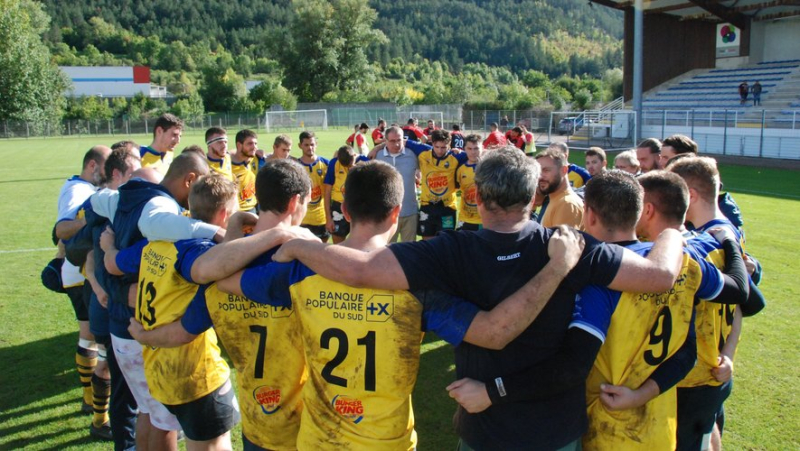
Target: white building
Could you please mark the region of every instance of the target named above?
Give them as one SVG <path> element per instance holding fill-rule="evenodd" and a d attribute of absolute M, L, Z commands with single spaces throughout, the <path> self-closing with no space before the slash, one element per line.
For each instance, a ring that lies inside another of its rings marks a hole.
<path fill-rule="evenodd" d="M 130 98 L 139 93 L 152 98 L 164 98 L 168 96 L 166 88 L 151 84 L 150 79 L 150 68 L 145 66 L 91 67 L 61 66 L 60 69 L 70 78 L 72 85 L 64 95 L 72 97 L 89 96 L 112 97 L 123 97 Z"/>

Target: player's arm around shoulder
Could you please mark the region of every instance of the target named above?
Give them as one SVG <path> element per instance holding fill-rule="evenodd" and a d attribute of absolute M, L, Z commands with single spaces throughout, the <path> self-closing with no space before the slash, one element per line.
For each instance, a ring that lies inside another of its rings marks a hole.
<path fill-rule="evenodd" d="M 278 251 L 273 258 L 276 262 L 287 262 L 297 259 L 319 275 L 356 287 L 366 287 L 386 289 L 397 289 L 404 290 L 409 288 L 406 276 L 396 257 L 388 247 L 368 252 L 335 245 L 329 245 L 318 242 L 293 240 L 284 244 Z"/>
<path fill-rule="evenodd" d="M 616 291 L 635 292 L 661 292 L 669 290 L 675 282 L 681 271 L 683 259 L 683 238 L 678 230 L 666 229 L 660 234 L 646 259 L 627 249 L 623 251 L 622 261 L 616 275 L 608 287 Z"/>
<path fill-rule="evenodd" d="M 551 237 L 548 244 L 548 252 L 550 259 L 543 269 L 521 288 L 490 311 L 482 311 L 477 314 L 464 338 L 467 342 L 490 349 L 502 349 L 530 325 L 546 305 L 562 281 L 578 262 L 581 256 L 584 244 L 583 236 L 574 230 L 562 225 Z"/>

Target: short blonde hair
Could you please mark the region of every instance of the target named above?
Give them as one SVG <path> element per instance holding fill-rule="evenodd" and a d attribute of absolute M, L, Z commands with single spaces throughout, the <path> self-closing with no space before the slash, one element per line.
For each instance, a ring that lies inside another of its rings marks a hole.
<path fill-rule="evenodd" d="M 208 223 L 212 222 L 215 215 L 219 212 L 221 208 L 226 208 L 237 198 L 238 192 L 238 187 L 234 182 L 217 173 L 213 173 L 202 177 L 199 180 L 192 184 L 189 196 L 189 201 L 190 211 L 192 218 Z"/>

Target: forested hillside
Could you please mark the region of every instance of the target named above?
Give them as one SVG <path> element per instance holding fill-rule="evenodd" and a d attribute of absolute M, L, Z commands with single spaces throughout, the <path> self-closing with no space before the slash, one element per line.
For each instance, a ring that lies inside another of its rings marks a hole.
<path fill-rule="evenodd" d="M 84 119 L 151 116 L 167 110 L 187 118 L 198 117 L 206 112 L 241 112 L 260 113 L 278 103 L 285 109 L 294 109 L 298 102 L 393 102 L 400 105 L 454 103 L 485 109 L 561 108 L 571 103 L 573 108 L 581 108 L 622 95 L 622 18 L 618 11 L 591 5 L 584 0 L 407 0 L 402 2 L 367 0 L 77 0 L 7 0 L 16 5 L 22 21 L 35 17 L 36 27 L 25 32 L 45 42 L 43 57 L 60 66 L 100 66 L 145 65 L 152 69 L 152 82 L 165 86 L 174 97 L 169 103 L 140 96 L 131 99 L 67 98 L 64 106 L 55 105 L 65 118 Z M 248 93 L 244 80 L 256 80 L 262 82 Z M 64 88 L 51 83 L 52 91 L 61 92 Z"/>
<path fill-rule="evenodd" d="M 506 67 L 517 73 L 535 68 L 553 77 L 564 74 L 601 76 L 604 70 L 621 65 L 622 20 L 618 11 L 588 4 L 585 0 L 409 0 L 401 2 L 370 0 L 369 5 L 379 13 L 373 27 L 384 32 L 389 41 L 384 44 L 372 45 L 366 50 L 368 58 L 385 66 L 395 57 L 411 62 L 416 54 L 428 60 L 444 62 L 453 72 L 459 72 L 465 63 L 484 63 L 490 66 Z M 246 55 L 253 60 L 260 58 L 276 59 L 292 17 L 292 3 L 287 0 L 268 1 L 256 0 L 76 0 L 70 1 L 44 0 L 45 10 L 52 18 L 51 28 L 46 37 L 51 44 L 64 43 L 80 52 L 91 44 L 101 52 L 122 55 L 127 53 L 124 39 L 99 41 L 91 19 L 97 18 L 114 27 L 142 37 L 158 37 L 161 43 L 180 41 L 187 45 L 203 43 L 212 50 L 220 44 L 234 55 Z M 136 54 L 128 56 L 136 63 L 146 64 L 154 61 L 136 61 Z"/>

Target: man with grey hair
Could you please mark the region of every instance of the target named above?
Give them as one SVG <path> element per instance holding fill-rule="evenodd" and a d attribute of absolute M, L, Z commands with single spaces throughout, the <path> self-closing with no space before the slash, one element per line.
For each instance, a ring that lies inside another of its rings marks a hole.
<path fill-rule="evenodd" d="M 635 150 L 631 149 L 632 150 L 627 150 L 620 153 L 614 158 L 614 168 L 620 170 L 625 171 L 637 177 L 640 173 L 640 167 Z"/>
<path fill-rule="evenodd" d="M 416 195 L 415 176 L 419 166 L 417 157 L 415 153 L 407 150 L 403 137 L 403 131 L 400 127 L 392 126 L 386 130 L 383 149 L 376 152 L 374 158 L 394 166 L 403 178 L 404 191 L 397 231 L 389 242 L 396 242 L 398 237 L 403 242 L 411 242 L 416 240 L 418 217 L 418 208 Z"/>
<path fill-rule="evenodd" d="M 319 244 L 305 244 L 296 240 L 285 244 L 275 257 L 279 262 L 297 258 L 318 274 L 352 286 L 394 289 L 438 288 L 452 294 L 478 300 L 479 308 L 489 310 L 540 272 L 547 262 L 547 247 L 554 230 L 544 228 L 529 219 L 539 173 L 539 164 L 511 145 L 487 153 L 476 168 L 477 202 L 484 228 L 476 232 L 443 232 L 431 240 L 396 244 L 369 252 Z M 470 378 L 484 383 L 467 394 L 457 382 L 448 387 L 456 401 L 465 396 L 483 395 L 494 407 L 474 415 L 459 407 L 455 417 L 456 429 L 461 438 L 461 449 L 527 449 L 533 444 L 542 449 L 557 449 L 577 442 L 587 427 L 584 381 L 579 381 L 560 392 L 538 399 L 526 389 L 508 391 L 501 377 L 510 372 L 533 367 L 557 353 L 564 339 L 573 311 L 575 295 L 585 285 L 591 283 L 629 291 L 665 291 L 671 287 L 679 271 L 682 255 L 680 234 L 676 231 L 665 231 L 646 260 L 616 245 L 602 244 L 588 235 L 581 260 L 531 325 L 518 337 L 501 350 L 490 350 L 465 343 L 456 348 L 456 372 L 459 379 Z M 549 374 L 543 366 L 541 380 L 545 383 L 564 378 L 564 374 Z"/>

